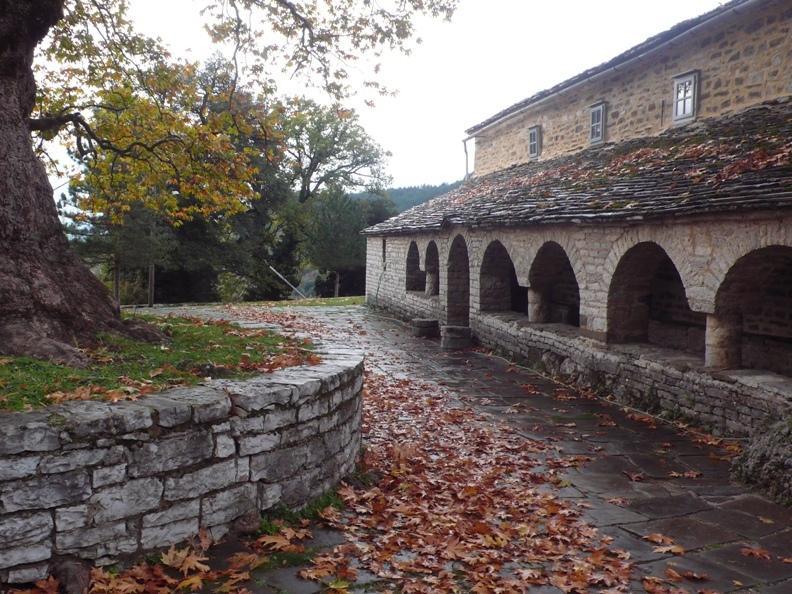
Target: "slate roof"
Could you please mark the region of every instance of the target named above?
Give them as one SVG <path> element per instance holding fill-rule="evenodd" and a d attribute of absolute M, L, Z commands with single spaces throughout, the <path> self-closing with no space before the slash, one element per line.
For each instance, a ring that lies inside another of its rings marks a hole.
<path fill-rule="evenodd" d="M 661 217 L 784 208 L 792 208 L 792 97 L 761 104 L 733 115 L 699 121 L 680 128 L 673 128 L 659 135 L 599 146 L 548 160 L 517 165 L 470 180 L 455 190 L 417 206 L 364 231 L 368 235 L 403 234 L 434 230 L 450 225 L 473 227 L 522 226 L 551 223 L 574 223 L 640 220 Z"/>
<path fill-rule="evenodd" d="M 753 0 L 732 0 L 703 14 L 679 23 L 667 30 L 651 37 L 606 62 L 586 70 L 552 87 L 539 92 L 507 108 L 466 130 L 467 135 L 473 135 L 487 126 L 546 98 L 606 71 L 616 67 L 656 48 L 709 20 L 731 11 Z"/>

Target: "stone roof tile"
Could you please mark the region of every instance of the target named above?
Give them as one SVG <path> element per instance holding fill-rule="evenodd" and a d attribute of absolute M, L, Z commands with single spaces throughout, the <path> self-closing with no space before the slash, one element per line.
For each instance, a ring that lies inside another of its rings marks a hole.
<path fill-rule="evenodd" d="M 764 103 L 739 113 L 715 119 L 706 119 L 650 137 L 592 147 L 576 153 L 538 162 L 525 163 L 469 180 L 457 189 L 406 211 L 363 232 L 370 235 L 399 234 L 433 230 L 450 225 L 475 227 L 518 226 L 545 223 L 577 223 L 616 220 L 638 220 L 664 216 L 784 208 L 792 207 L 792 97 Z"/>

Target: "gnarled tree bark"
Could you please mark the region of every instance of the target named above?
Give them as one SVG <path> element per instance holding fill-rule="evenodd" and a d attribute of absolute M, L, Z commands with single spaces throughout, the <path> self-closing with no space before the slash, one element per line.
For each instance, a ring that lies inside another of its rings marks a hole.
<path fill-rule="evenodd" d="M 109 331 L 145 335 L 147 331 L 123 325 L 109 292 L 70 249 L 60 223 L 45 168 L 33 151 L 29 120 L 34 104 L 36 88 L 32 68 L 35 47 L 62 16 L 63 0 L 0 0 L 0 353 L 31 356 L 77 365 L 86 361 L 78 347 L 92 342 L 98 332 Z"/>

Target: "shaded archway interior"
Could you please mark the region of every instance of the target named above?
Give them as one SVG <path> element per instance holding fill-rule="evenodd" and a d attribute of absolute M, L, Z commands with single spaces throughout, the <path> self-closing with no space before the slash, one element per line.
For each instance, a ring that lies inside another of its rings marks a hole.
<path fill-rule="evenodd" d="M 683 284 L 677 268 L 662 247 L 652 242 L 642 242 L 628 250 L 620 260 L 610 284 L 607 310 L 609 342 L 621 343 L 630 342 L 644 342 L 685 351 L 697 355 L 704 355 L 706 320 L 706 315 L 690 310 Z"/>
<path fill-rule="evenodd" d="M 534 322 L 561 323 L 576 326 L 580 326 L 580 297 L 579 286 L 567 254 L 559 244 L 554 242 L 547 242 L 538 251 L 529 271 L 530 289 L 528 293 L 530 319 Z"/>
<path fill-rule="evenodd" d="M 479 284 L 479 291 L 480 309 L 485 312 L 512 311 L 527 315 L 527 288 L 519 285 L 512 259 L 503 244 L 498 241 L 493 241 L 487 248 L 483 256 Z"/>
<path fill-rule="evenodd" d="M 732 366 L 743 368 L 764 369 L 792 376 L 792 247 L 782 246 L 772 246 L 756 250 L 739 259 L 728 272 L 717 293 L 715 314 L 722 324 L 731 324 L 734 328 L 728 339 L 740 342 L 732 346 L 738 355 Z"/>
<path fill-rule="evenodd" d="M 468 326 L 470 311 L 470 277 L 468 249 L 465 241 L 461 236 L 457 236 L 452 242 L 448 257 L 446 302 L 447 308 L 447 324 L 457 326 Z"/>
<path fill-rule="evenodd" d="M 418 248 L 416 242 L 412 241 L 409 246 L 407 254 L 406 265 L 406 291 L 424 292 L 426 287 L 426 273 L 420 270 L 420 257 Z"/>

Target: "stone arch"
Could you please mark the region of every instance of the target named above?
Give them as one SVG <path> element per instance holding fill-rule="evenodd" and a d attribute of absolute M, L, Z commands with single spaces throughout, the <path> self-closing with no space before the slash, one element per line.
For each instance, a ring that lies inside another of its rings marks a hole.
<path fill-rule="evenodd" d="M 674 262 L 660 245 L 647 240 L 632 246 L 620 259 L 611 279 L 608 291 L 607 314 L 607 337 L 610 342 L 646 342 L 696 353 L 703 354 L 706 316 L 690 309 L 682 279 Z"/>
<path fill-rule="evenodd" d="M 788 217 L 772 222 L 764 222 L 759 225 L 742 227 L 746 232 L 737 235 L 734 230 L 741 227 L 737 225 L 730 226 L 727 231 L 720 234 L 714 234 L 710 241 L 716 256 L 711 258 L 702 292 L 703 311 L 714 312 L 716 307 L 717 294 L 725 281 L 728 274 L 740 259 L 755 251 L 768 247 L 779 246 L 792 247 L 792 221 Z"/>
<path fill-rule="evenodd" d="M 430 240 L 426 246 L 425 255 L 425 291 L 427 296 L 434 296 L 439 295 L 440 283 L 439 274 L 440 270 L 439 257 L 439 253 L 436 241 Z"/>
<path fill-rule="evenodd" d="M 505 246 L 498 240 L 493 240 L 487 247 L 482 257 L 479 272 L 479 311 L 514 311 L 525 314 L 527 313 L 527 288 L 520 286 L 512 259 Z"/>
<path fill-rule="evenodd" d="M 426 273 L 420 270 L 420 253 L 417 245 L 415 241 L 411 241 L 407 252 L 406 263 L 405 290 L 409 292 L 424 292 L 426 285 Z"/>
<path fill-rule="evenodd" d="M 728 349 L 731 353 L 726 359 L 731 367 L 767 369 L 792 376 L 792 247 L 783 245 L 772 245 L 754 250 L 742 256 L 731 266 L 717 292 L 715 299 L 715 316 L 721 341 L 712 340 L 717 336 L 708 335 L 708 348 Z"/>
<path fill-rule="evenodd" d="M 642 243 L 652 243 L 657 245 L 667 256 L 672 261 L 683 286 L 688 306 L 697 311 L 707 311 L 698 307 L 699 303 L 690 298 L 700 284 L 701 270 L 693 265 L 689 256 L 692 248 L 682 241 L 672 242 L 664 241 L 663 236 L 668 233 L 668 228 L 648 226 L 630 229 L 616 239 L 604 263 L 602 277 L 605 289 L 612 286 L 614 274 L 627 252 Z"/>
<path fill-rule="evenodd" d="M 462 235 L 456 235 L 452 241 L 449 249 L 447 262 L 446 299 L 447 323 L 453 326 L 468 326 L 470 313 L 470 262 L 467 244 Z"/>
<path fill-rule="evenodd" d="M 556 241 L 547 241 L 537 251 L 529 272 L 530 287 L 528 293 L 529 308 L 528 309 L 530 320 L 534 322 L 548 322 L 563 323 L 575 326 L 580 326 L 580 288 L 570 260 L 564 248 Z"/>

